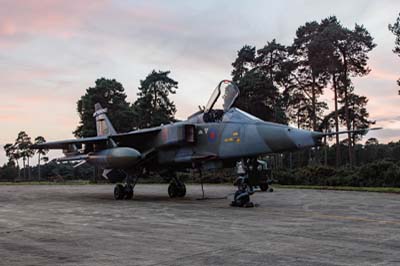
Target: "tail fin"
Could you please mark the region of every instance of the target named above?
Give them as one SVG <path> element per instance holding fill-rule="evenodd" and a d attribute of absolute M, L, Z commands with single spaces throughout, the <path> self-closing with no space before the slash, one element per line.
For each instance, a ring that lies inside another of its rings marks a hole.
<path fill-rule="evenodd" d="M 95 116 L 96 122 L 97 136 L 111 135 L 116 134 L 116 132 L 110 121 L 107 116 L 107 109 L 101 107 L 100 103 L 96 103 L 95 106 L 95 112 L 93 115 L 94 118 Z"/>

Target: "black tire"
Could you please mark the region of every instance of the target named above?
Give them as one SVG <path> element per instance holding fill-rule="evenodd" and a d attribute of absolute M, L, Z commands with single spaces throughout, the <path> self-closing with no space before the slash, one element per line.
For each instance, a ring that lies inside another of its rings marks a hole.
<path fill-rule="evenodd" d="M 250 202 L 250 197 L 251 196 L 247 195 L 245 196 L 240 199 L 241 201 L 241 206 L 243 206 L 248 203 Z"/>
<path fill-rule="evenodd" d="M 182 182 L 178 187 L 178 192 L 177 196 L 180 197 L 185 197 L 186 193 L 186 187 L 184 183 Z"/>
<path fill-rule="evenodd" d="M 169 185 L 168 190 L 168 194 L 170 198 L 174 198 L 178 196 L 178 188 L 176 183 L 175 182 L 171 182 Z"/>
<path fill-rule="evenodd" d="M 262 183 L 260 184 L 259 185 L 259 186 L 262 192 L 263 191 L 264 192 L 268 190 L 269 186 L 267 183 Z"/>
<path fill-rule="evenodd" d="M 234 206 L 241 207 L 242 207 L 246 204 L 250 202 L 250 196 L 248 195 L 242 196 L 241 198 L 237 198 L 244 192 L 238 190 L 238 191 L 235 192 L 234 199 Z"/>
<path fill-rule="evenodd" d="M 126 185 L 124 189 L 125 189 L 125 199 L 128 200 L 132 199 L 134 194 L 133 187 L 130 185 Z"/>
<path fill-rule="evenodd" d="M 114 196 L 115 200 L 120 200 L 124 199 L 125 195 L 125 189 L 123 185 L 119 184 L 117 184 L 114 189 Z"/>

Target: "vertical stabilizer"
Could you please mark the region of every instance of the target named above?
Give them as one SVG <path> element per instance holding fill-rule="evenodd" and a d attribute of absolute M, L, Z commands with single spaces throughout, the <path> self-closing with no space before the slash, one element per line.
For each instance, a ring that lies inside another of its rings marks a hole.
<path fill-rule="evenodd" d="M 97 136 L 111 135 L 116 134 L 116 132 L 109 119 L 106 114 L 107 114 L 107 109 L 102 107 L 99 103 L 95 103 L 95 112 L 93 115 L 94 118 L 95 116 L 96 122 Z"/>

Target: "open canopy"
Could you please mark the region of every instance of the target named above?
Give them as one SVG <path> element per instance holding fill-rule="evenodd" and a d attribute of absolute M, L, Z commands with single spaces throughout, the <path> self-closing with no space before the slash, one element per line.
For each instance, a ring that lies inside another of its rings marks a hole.
<path fill-rule="evenodd" d="M 231 81 L 227 80 L 222 80 L 218 85 L 213 92 L 205 108 L 204 112 L 207 113 L 211 110 L 221 109 L 225 112 L 231 108 L 239 95 L 239 90 L 237 86 Z M 220 98 L 220 97 L 222 93 L 222 98 Z"/>

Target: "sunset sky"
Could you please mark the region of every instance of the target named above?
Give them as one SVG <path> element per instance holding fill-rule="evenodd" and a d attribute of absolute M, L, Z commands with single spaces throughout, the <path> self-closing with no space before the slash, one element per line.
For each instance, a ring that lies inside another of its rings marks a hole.
<path fill-rule="evenodd" d="M 114 78 L 122 83 L 131 102 L 135 100 L 139 82 L 152 70 L 170 70 L 172 78 L 179 82 L 178 92 L 173 97 L 178 110 L 177 117 L 182 119 L 196 111 L 198 105 L 204 105 L 213 89 L 220 80 L 230 78 L 231 66 L 239 49 L 245 44 L 256 45 L 258 49 L 274 38 L 287 46 L 293 41 L 296 29 L 308 21 L 319 20 L 334 14 L 346 27 L 353 27 L 355 23 L 363 24 L 375 39 L 377 46 L 370 54 L 369 65 L 372 71 L 368 76 L 354 79 L 356 93 L 369 97 L 368 109 L 373 120 L 385 129 L 367 135 L 376 137 L 382 142 L 400 139 L 400 117 L 398 88 L 396 81 L 400 74 L 400 58 L 393 54 L 394 37 L 388 30 L 388 24 L 394 22 L 400 10 L 400 1 L 337 0 L 333 1 L 232 1 L 110 1 L 106 0 L 86 1 L 27 0 L 15 1 L 0 0 L 0 124 L 0 145 L 14 141 L 18 132 L 24 130 L 33 138 L 41 134 L 48 140 L 71 138 L 78 121 L 75 102 L 98 77 Z M 332 95 L 328 89 L 325 98 L 328 103 L 332 103 Z M 1 148 L 0 164 L 5 162 L 4 152 Z"/>

